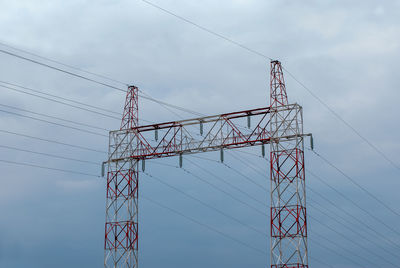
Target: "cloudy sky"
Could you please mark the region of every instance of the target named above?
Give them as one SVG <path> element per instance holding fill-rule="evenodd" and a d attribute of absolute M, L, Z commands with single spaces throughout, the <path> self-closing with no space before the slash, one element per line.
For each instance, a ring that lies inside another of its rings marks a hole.
<path fill-rule="evenodd" d="M 160 6 L 274 59 L 279 59 L 287 70 L 384 154 L 378 153 L 292 78 L 285 74 L 289 99 L 304 106 L 305 132 L 313 132 L 316 150 L 372 195 L 367 194 L 312 152 L 306 151 L 306 167 L 321 180 L 307 172 L 310 267 L 393 267 L 400 262 L 399 191 L 399 119 L 400 0 L 374 1 L 304 1 L 272 0 L 195 1 L 151 0 Z M 105 180 L 99 177 L 100 163 L 105 160 L 108 147 L 107 130 L 119 128 L 119 120 L 70 106 L 43 98 L 43 94 L 14 86 L 4 87 L 8 82 L 113 111 L 118 114 L 89 108 L 119 118 L 125 96 L 122 92 L 0 53 L 0 167 L 2 171 L 0 193 L 0 267 L 101 267 L 103 262 L 105 203 Z M 63 1 L 1 1 L 0 34 L 0 50 L 17 54 L 119 87 L 132 83 L 152 97 L 205 114 L 214 114 L 268 106 L 269 60 L 201 30 L 139 0 Z M 183 166 L 192 173 L 160 164 L 177 165 L 177 158 L 150 161 L 146 166 L 146 172 L 254 227 L 248 228 L 184 196 L 145 174 L 141 174 L 140 187 L 141 194 L 249 245 L 257 250 L 245 246 L 141 198 L 140 203 L 140 221 L 139 263 L 141 267 L 267 267 L 269 263 L 269 236 L 254 232 L 254 228 L 269 234 L 269 219 L 201 181 L 198 177 L 210 182 L 236 198 L 268 212 L 269 179 L 266 160 L 254 155 L 233 151 L 226 155 L 226 164 L 239 172 L 218 163 L 218 153 L 203 155 L 215 161 L 188 157 Z M 177 115 L 143 98 L 140 102 L 140 119 L 159 122 L 177 119 Z M 85 73 L 8 47 L 27 51 L 116 80 L 112 81 Z M 265 204 L 257 203 L 209 174 L 223 178 Z M 20 116 L 33 117 L 83 129 L 94 134 Z M 30 138 L 22 134 L 93 149 L 77 148 Z M 88 125 L 83 126 L 30 112 L 57 117 Z M 244 152 L 260 155 L 260 148 L 250 148 Z M 64 159 L 31 153 L 33 152 L 62 156 Z M 180 117 L 186 118 L 194 116 L 176 110 Z M 247 177 L 262 185 L 264 189 L 248 182 Z M 59 170 L 50 170 L 16 163 L 48 167 Z M 88 174 L 67 173 L 59 169 Z"/>

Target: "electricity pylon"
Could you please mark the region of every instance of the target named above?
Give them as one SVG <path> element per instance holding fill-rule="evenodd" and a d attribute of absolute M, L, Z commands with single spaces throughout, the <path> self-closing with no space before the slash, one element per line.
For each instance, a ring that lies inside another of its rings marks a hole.
<path fill-rule="evenodd" d="M 271 236 L 271 268 L 308 268 L 307 241 L 307 229 L 305 191 L 304 148 L 304 137 L 312 134 L 303 134 L 302 107 L 297 104 L 289 104 L 280 61 L 271 61 L 270 106 L 268 107 L 223 114 L 142 126 L 138 126 L 138 88 L 134 86 L 128 87 L 121 128 L 110 132 L 108 161 L 107 184 L 107 194 L 105 236 L 105 252 L 104 263 L 105 267 L 123 267 L 138 268 L 138 196 L 139 162 L 149 159 L 178 156 L 182 159 L 182 155 L 213 151 L 220 151 L 222 158 L 224 150 L 261 145 L 264 155 L 266 143 L 270 145 L 271 208 L 270 212 Z M 242 126 L 243 122 L 247 122 L 247 127 Z M 194 131 L 200 134 L 194 135 Z"/>

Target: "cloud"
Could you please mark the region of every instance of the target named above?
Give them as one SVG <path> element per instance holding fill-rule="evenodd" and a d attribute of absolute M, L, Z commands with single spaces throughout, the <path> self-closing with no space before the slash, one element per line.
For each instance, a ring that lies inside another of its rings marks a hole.
<path fill-rule="evenodd" d="M 107 75 L 125 83 L 134 84 L 153 97 L 207 114 L 213 114 L 265 106 L 269 104 L 269 61 L 198 29 L 139 1 L 35 1 L 3 1 L 0 31 L 3 42 L 94 72 Z M 273 58 L 280 59 L 286 67 L 347 121 L 386 153 L 394 162 L 398 163 L 398 115 L 399 85 L 397 69 L 399 58 L 399 1 L 387 1 L 378 4 L 374 1 L 313 1 L 305 2 L 283 1 L 175 1 L 169 0 L 156 3 Z M 38 169 L 1 164 L 2 172 L 0 198 L 4 219 L 0 255 L 0 267 L 96 267 L 102 265 L 105 194 L 104 181 Z M 195 267 L 214 266 L 242 267 L 250 263 L 255 266 L 266 266 L 268 256 L 259 256 L 228 240 L 156 207 L 145 201 L 141 202 L 141 265 L 170 267 L 185 266 Z M 316 148 L 372 192 L 389 204 L 399 203 L 397 171 L 338 120 L 286 74 L 287 87 L 290 100 L 303 105 L 306 131 L 314 133 Z M 6 55 L 0 55 L 1 79 L 120 112 L 125 98 L 123 93 L 44 68 Z M 267 248 L 267 238 L 256 235 L 162 187 L 143 176 L 141 180 L 141 191 L 146 194 L 262 249 Z M 167 181 L 263 230 L 268 226 L 267 219 L 255 215 L 245 207 L 179 171 L 149 164 L 149 170 Z M 107 151 L 108 139 L 0 113 L 0 128 Z M 111 129 L 119 128 L 119 120 L 107 118 L 6 89 L 0 88 L 3 103 Z M 392 225 L 397 219 L 316 157 L 307 151 L 307 167 L 319 174 L 327 181 L 367 208 L 373 208 L 383 221 Z M 107 155 L 86 151 L 1 133 L 3 144 L 101 163 Z M 95 174 L 99 174 L 99 166 L 55 159 L 2 149 L 0 158 Z M 334 211 L 345 209 L 375 227 L 377 223 L 309 175 L 309 185 L 337 204 L 339 209 L 329 206 L 318 195 L 310 194 L 311 199 Z M 201 165 L 241 187 L 261 200 L 266 200 L 266 195 L 220 165 L 198 160 Z M 176 116 L 158 105 L 145 100 L 140 100 L 140 117 L 153 121 L 176 120 Z M 393 257 L 311 208 L 307 211 L 354 240 L 360 240 L 393 262 Z M 310 237 L 323 241 L 316 233 L 320 232 L 363 256 L 370 257 L 365 251 L 348 243 L 310 219 Z M 346 267 L 346 261 L 310 242 L 310 251 L 313 257 L 334 263 L 334 267 Z M 260 177 L 247 166 L 233 159 L 228 162 L 267 185 L 269 179 Z M 265 168 L 265 161 L 247 155 L 245 160 Z M 397 252 L 392 246 L 379 238 L 381 248 Z M 394 241 L 399 242 L 399 237 L 385 229 Z M 126 88 L 122 83 L 107 81 L 115 86 Z M 227 186 L 220 184 L 234 194 L 241 195 Z M 164 160 L 176 165 L 177 159 Z M 354 227 L 369 233 L 354 222 Z M 207 156 L 218 160 L 218 155 L 211 154 Z M 181 114 L 185 119 L 193 115 Z"/>

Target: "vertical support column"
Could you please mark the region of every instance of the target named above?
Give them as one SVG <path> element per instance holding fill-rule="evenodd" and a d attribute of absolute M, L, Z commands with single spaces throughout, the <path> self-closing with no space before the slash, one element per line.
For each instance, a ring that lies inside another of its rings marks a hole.
<path fill-rule="evenodd" d="M 125 267 L 134 268 L 138 267 L 138 171 L 138 159 L 132 158 L 138 146 L 137 133 L 132 129 L 138 125 L 138 88 L 131 85 L 128 89 L 120 131 L 110 132 L 108 163 L 106 202 L 105 240 L 104 247 L 105 251 L 104 262 L 104 267 Z"/>
<path fill-rule="evenodd" d="M 305 191 L 304 150 L 302 108 L 297 104 L 289 105 L 281 65 L 279 61 L 271 61 L 271 79 L 270 83 L 271 89 L 270 101 L 271 107 L 271 119 L 270 166 L 271 188 L 271 208 L 270 212 L 271 234 L 271 268 L 308 268 L 306 204 Z"/>

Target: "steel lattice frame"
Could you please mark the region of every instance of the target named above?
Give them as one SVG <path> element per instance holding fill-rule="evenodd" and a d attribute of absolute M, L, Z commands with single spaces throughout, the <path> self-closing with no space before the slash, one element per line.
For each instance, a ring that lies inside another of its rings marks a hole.
<path fill-rule="evenodd" d="M 132 85 L 128 89 L 120 130 L 110 132 L 107 181 L 107 195 L 105 237 L 105 254 L 104 263 L 105 267 L 138 267 L 138 162 L 149 159 L 213 151 L 261 145 L 270 144 L 271 196 L 271 268 L 308 268 L 306 206 L 305 193 L 304 144 L 303 137 L 311 135 L 303 133 L 302 107 L 297 104 L 288 103 L 282 68 L 279 61 L 271 61 L 271 101 L 268 107 L 178 121 L 142 126 L 138 126 L 138 89 Z M 195 138 L 191 133 L 200 129 L 201 138 Z M 247 128 L 241 126 L 243 120 L 247 121 Z M 255 122 L 253 127 L 249 126 L 251 121 Z"/>

